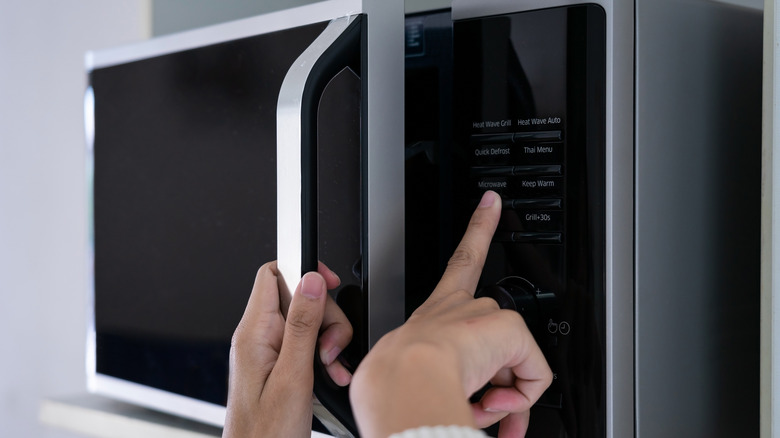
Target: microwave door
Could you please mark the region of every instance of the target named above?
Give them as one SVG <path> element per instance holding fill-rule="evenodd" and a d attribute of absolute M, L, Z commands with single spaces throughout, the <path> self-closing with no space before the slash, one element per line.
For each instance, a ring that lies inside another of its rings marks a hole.
<path fill-rule="evenodd" d="M 277 257 L 276 112 L 283 81 L 290 67 L 326 30 L 340 23 L 358 26 L 361 20 L 356 17 L 332 20 L 349 14 L 333 11 L 336 3 L 322 2 L 326 5 L 280 12 L 93 53 L 88 57 L 89 85 L 84 101 L 88 133 L 88 174 L 90 189 L 90 245 L 93 249 L 92 318 L 89 324 L 87 366 L 89 389 L 94 392 L 219 426 L 224 423 L 230 340 L 244 310 L 256 268 Z M 352 87 L 359 68 L 346 61 L 347 69 L 332 82 L 339 87 Z M 325 87 L 325 102 L 338 101 L 332 87 Z M 325 51 L 323 60 L 336 52 Z"/>
<path fill-rule="evenodd" d="M 90 391 L 218 426 L 224 425 L 230 340 L 246 305 L 253 275 L 263 263 L 278 258 L 287 283 L 295 287 L 301 275 L 322 260 L 341 277 L 343 286 L 331 293 L 352 323 L 355 335 L 341 359 L 354 368 L 370 345 L 403 322 L 403 92 L 403 9 L 403 2 L 330 0 L 87 54 L 88 89 L 85 96 L 90 219 L 89 234 L 94 273 L 87 350 L 88 383 Z M 317 377 L 318 399 L 343 423 L 350 424 L 346 390 L 332 393 L 318 388 L 332 383 Z M 366 281 L 370 273 L 373 282 L 370 297 Z M 281 174 L 290 177 L 277 180 L 277 164 Z"/>
<path fill-rule="evenodd" d="M 353 339 L 338 358 L 352 372 L 371 346 L 383 335 L 403 323 L 404 307 L 404 203 L 403 92 L 404 83 L 403 42 L 403 2 L 365 1 L 362 16 L 332 21 L 322 36 L 290 67 L 280 92 L 277 113 L 277 178 L 278 265 L 288 289 L 294 291 L 303 273 L 316 270 L 320 260 L 342 279 L 339 288 L 329 293 L 353 325 Z M 315 405 L 315 415 L 337 436 L 358 436 L 349 403 L 348 390 L 334 385 L 317 357 L 315 361 L 314 394 L 329 413 Z"/>
<path fill-rule="evenodd" d="M 360 114 L 362 90 L 360 78 L 361 68 L 361 39 L 363 21 L 359 15 L 332 20 L 323 32 L 300 56 L 290 68 L 281 86 L 277 110 L 277 162 L 278 266 L 288 290 L 294 292 L 304 272 L 316 271 L 320 259 L 342 278 L 342 283 L 331 295 L 349 317 L 355 331 L 351 350 L 362 356 L 361 322 L 366 301 L 362 297 L 363 284 L 362 273 L 360 174 L 361 162 Z M 358 434 L 349 403 L 348 388 L 338 386 L 332 382 L 319 358 L 315 354 L 314 414 L 335 437 L 352 437 Z"/>

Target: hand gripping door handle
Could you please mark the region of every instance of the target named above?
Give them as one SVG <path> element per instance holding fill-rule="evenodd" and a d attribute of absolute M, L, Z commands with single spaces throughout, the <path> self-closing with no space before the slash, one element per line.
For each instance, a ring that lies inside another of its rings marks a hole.
<path fill-rule="evenodd" d="M 293 292 L 304 273 L 317 270 L 318 259 L 317 250 L 317 113 L 320 96 L 331 79 L 360 56 L 361 36 L 361 19 L 359 14 L 332 20 L 325 29 L 291 66 L 281 86 L 277 108 L 277 241 L 278 266 L 289 291 Z M 317 354 L 315 354 L 314 372 L 315 414 L 335 437 L 351 437 L 359 435 L 349 402 L 348 388 L 339 387 L 331 380 Z"/>

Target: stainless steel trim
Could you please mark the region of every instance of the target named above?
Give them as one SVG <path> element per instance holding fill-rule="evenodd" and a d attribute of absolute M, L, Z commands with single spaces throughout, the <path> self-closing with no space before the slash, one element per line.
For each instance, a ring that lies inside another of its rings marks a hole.
<path fill-rule="evenodd" d="M 303 95 L 307 81 L 312 69 L 318 60 L 334 42 L 338 39 L 354 20 L 356 15 L 332 20 L 321 34 L 296 60 L 288 71 L 281 86 L 277 106 L 277 261 L 282 280 L 290 292 L 294 294 L 302 275 L 302 176 L 301 171 L 302 111 Z M 336 437 L 352 437 L 347 428 L 317 403 L 315 413 Z"/>
<path fill-rule="evenodd" d="M 85 366 L 87 386 L 90 391 L 95 392 L 96 364 L 96 337 L 94 315 L 94 220 L 92 212 L 88 211 L 86 262 L 87 276 L 87 308 L 86 359 Z M 88 210 L 94 204 L 94 147 L 95 125 L 95 115 L 94 111 L 95 101 L 93 88 L 89 86 L 86 90 L 84 96 L 84 121 L 86 145 L 85 158 L 85 173 L 87 188 Z"/>
<path fill-rule="evenodd" d="M 405 0 L 405 10 L 406 14 L 412 14 L 424 12 L 429 12 L 451 8 L 452 0 Z"/>
<path fill-rule="evenodd" d="M 224 406 L 209 403 L 131 382 L 100 374 L 96 374 L 93 383 L 92 392 L 110 395 L 114 398 L 127 402 L 152 408 L 202 422 L 219 427 L 224 427 L 224 423 L 226 410 Z"/>
<path fill-rule="evenodd" d="M 780 355 L 780 273 L 780 218 L 780 150 L 773 145 L 780 144 L 780 120 L 776 119 L 776 107 L 780 102 L 780 87 L 778 63 L 780 59 L 780 11 L 776 6 L 774 1 L 765 1 L 764 22 L 763 106 L 762 159 L 761 291 L 760 402 L 760 438 L 774 438 L 780 436 Z"/>
<path fill-rule="evenodd" d="M 365 232 L 369 253 L 364 255 L 366 274 L 369 282 L 368 297 L 368 343 L 371 347 L 386 333 L 404 323 L 405 258 L 404 135 L 404 76 L 405 72 L 404 45 L 404 1 L 366 0 L 363 5 L 368 18 L 367 53 L 367 67 L 363 80 L 368 80 L 366 101 L 367 107 L 365 125 L 368 144 L 366 182 L 367 192 L 367 228 Z"/>
<path fill-rule="evenodd" d="M 313 399 L 313 407 L 312 411 L 314 415 L 331 434 L 336 438 L 355 438 L 355 436 L 318 400 L 316 396 Z"/>
<path fill-rule="evenodd" d="M 635 319 L 637 436 L 705 436 L 709 438 L 758 435 L 759 363 L 759 276 L 760 168 L 762 17 L 758 11 L 712 1 L 636 0 L 635 151 Z M 665 388 L 674 388 L 675 396 L 671 398 Z"/>
<path fill-rule="evenodd" d="M 607 406 L 607 438 L 621 438 L 635 435 L 635 366 L 634 347 L 635 343 L 634 298 L 635 283 L 634 272 L 634 117 L 635 112 L 634 97 L 634 2 L 607 0 L 585 1 L 565 0 L 453 0 L 452 15 L 455 20 L 581 4 L 597 4 L 605 9 L 607 17 L 607 72 L 606 201 L 606 280 Z"/>
<path fill-rule="evenodd" d="M 85 65 L 87 71 L 123 63 L 136 61 L 166 54 L 281 30 L 325 21 L 362 12 L 362 0 L 325 0 L 302 6 L 193 30 L 160 37 L 124 46 L 108 49 L 88 52 L 85 56 Z"/>
<path fill-rule="evenodd" d="M 294 292 L 301 277 L 302 246 L 301 177 L 301 115 L 303 94 L 307 79 L 313 67 L 326 50 L 332 45 L 354 20 L 355 16 L 333 19 L 322 33 L 297 59 L 290 68 L 281 86 L 277 106 L 277 249 L 278 267 L 290 292 Z"/>

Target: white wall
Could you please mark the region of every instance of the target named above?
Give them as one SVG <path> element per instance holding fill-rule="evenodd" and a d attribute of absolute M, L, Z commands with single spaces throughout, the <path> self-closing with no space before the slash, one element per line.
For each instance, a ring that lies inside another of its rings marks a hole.
<path fill-rule="evenodd" d="M 27 0 L 23 1 L 3 1 L 0 10 L 0 437 L 64 437 L 68 434 L 41 426 L 37 419 L 39 403 L 45 397 L 85 392 L 84 362 L 86 314 L 86 193 L 84 175 L 83 93 L 86 82 L 83 57 L 86 50 L 122 44 L 144 38 L 150 33 L 150 0 L 80 0 L 64 2 L 55 0 Z"/>
<path fill-rule="evenodd" d="M 154 35 L 162 35 L 251 16 L 292 7 L 316 2 L 322 0 L 221 0 L 217 2 L 212 0 L 161 0 L 152 2 L 153 13 L 152 30 Z M 407 12 L 412 13 L 428 10 L 449 8 L 452 0 L 405 0 L 405 8 Z M 759 2 L 763 0 L 727 0 L 741 2 Z"/>
<path fill-rule="evenodd" d="M 210 0 L 161 0 L 152 2 L 152 30 L 154 35 L 162 35 L 257 15 L 286 8 L 294 7 L 316 2 L 321 0 L 224 0 L 217 1 Z"/>

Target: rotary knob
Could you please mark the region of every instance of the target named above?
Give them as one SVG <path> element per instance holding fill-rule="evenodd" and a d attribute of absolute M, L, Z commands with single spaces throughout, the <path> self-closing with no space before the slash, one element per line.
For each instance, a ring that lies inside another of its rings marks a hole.
<path fill-rule="evenodd" d="M 542 291 L 525 278 L 519 277 L 507 277 L 495 284 L 484 287 L 475 293 L 475 298 L 486 297 L 492 298 L 498 303 L 500 308 L 514 310 L 521 314 L 529 327 L 535 326 L 547 316 L 553 310 L 556 301 L 554 293 Z"/>

